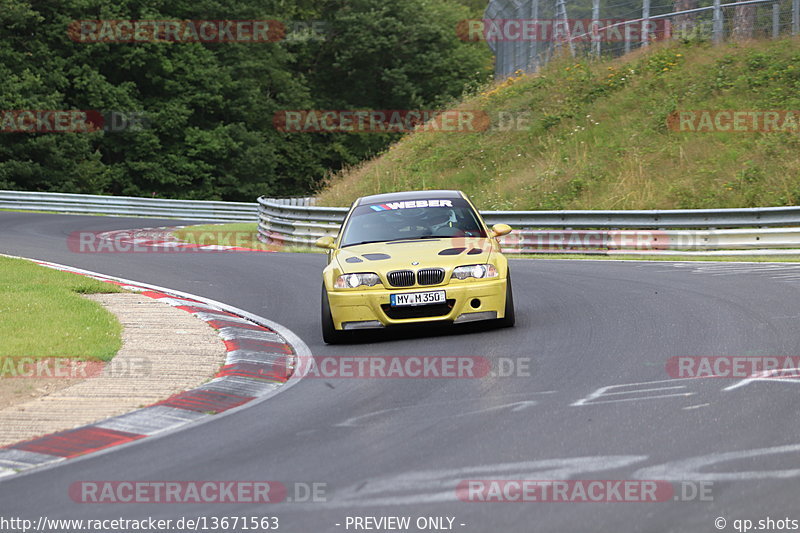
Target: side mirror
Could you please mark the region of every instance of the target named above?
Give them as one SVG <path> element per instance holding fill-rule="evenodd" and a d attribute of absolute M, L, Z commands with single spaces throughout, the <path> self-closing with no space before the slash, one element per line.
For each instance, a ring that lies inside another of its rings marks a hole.
<path fill-rule="evenodd" d="M 510 233 L 512 229 L 509 225 L 501 223 L 493 225 L 491 229 L 492 229 L 493 237 L 498 237 L 506 235 Z"/>
<path fill-rule="evenodd" d="M 335 239 L 330 236 L 320 237 L 315 243 L 315 246 L 319 248 L 328 249 L 333 249 L 334 247 Z"/>

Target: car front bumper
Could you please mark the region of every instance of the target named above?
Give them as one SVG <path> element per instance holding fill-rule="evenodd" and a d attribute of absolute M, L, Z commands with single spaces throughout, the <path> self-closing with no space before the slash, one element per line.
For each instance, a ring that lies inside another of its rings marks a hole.
<path fill-rule="evenodd" d="M 480 320 L 499 319 L 504 317 L 507 279 L 495 279 L 491 280 L 477 280 L 460 283 L 437 286 L 416 287 L 399 290 L 374 289 L 360 290 L 327 290 L 332 318 L 336 329 L 371 329 L 397 325 L 432 322 L 448 322 L 459 323 Z M 398 308 L 390 308 L 390 294 L 431 291 L 445 290 L 447 303 L 433 305 Z"/>

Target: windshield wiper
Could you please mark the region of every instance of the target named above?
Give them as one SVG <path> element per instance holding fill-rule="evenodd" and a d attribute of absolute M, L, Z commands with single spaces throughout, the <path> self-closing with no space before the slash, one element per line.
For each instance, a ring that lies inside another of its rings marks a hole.
<path fill-rule="evenodd" d="M 388 242 L 390 241 L 382 240 L 369 240 L 367 241 L 363 241 L 352 243 L 345 244 L 341 246 L 342 248 L 347 247 L 366 244 L 380 243 L 383 242 Z"/>
<path fill-rule="evenodd" d="M 393 239 L 383 240 L 373 240 L 363 241 L 342 245 L 342 248 L 347 247 L 366 244 L 381 243 L 388 243 L 408 241 L 412 241 L 420 239 L 441 239 L 441 237 L 435 236 L 419 236 L 415 237 L 406 237 Z"/>
<path fill-rule="evenodd" d="M 393 239 L 381 240 L 374 240 L 362 241 L 353 243 L 349 243 L 341 246 L 342 248 L 347 247 L 366 244 L 381 243 L 388 243 L 399 242 L 412 241 L 424 239 L 441 239 L 446 237 L 431 235 L 425 235 L 423 236 L 405 237 Z"/>

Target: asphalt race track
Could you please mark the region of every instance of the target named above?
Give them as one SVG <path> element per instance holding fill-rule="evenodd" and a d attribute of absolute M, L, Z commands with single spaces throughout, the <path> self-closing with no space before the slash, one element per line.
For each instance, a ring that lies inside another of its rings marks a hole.
<path fill-rule="evenodd" d="M 478 330 L 389 336 L 366 343 L 333 347 L 323 345 L 319 325 L 320 272 L 326 259 L 320 254 L 256 253 L 159 253 L 81 254 L 67 250 L 68 233 L 173 225 L 176 221 L 0 212 L 0 252 L 52 261 L 205 296 L 271 319 L 291 329 L 307 343 L 315 355 L 474 355 L 514 362 L 530 361 L 530 375 L 476 379 L 305 379 L 274 398 L 214 422 L 132 446 L 0 481 L 0 515 L 35 518 L 172 518 L 204 516 L 279 516 L 280 531 L 304 533 L 344 531 L 347 516 L 454 517 L 453 530 L 467 532 L 716 532 L 715 518 L 724 517 L 731 532 L 737 519 L 800 519 L 797 502 L 800 485 L 800 380 L 671 379 L 665 364 L 674 356 L 800 356 L 800 266 L 512 260 L 518 326 L 509 330 Z M 80 504 L 67 495 L 71 483 L 87 480 L 273 480 L 285 483 L 326 483 L 327 502 L 263 505 Z M 574 479 L 683 481 L 695 489 L 702 481 L 712 494 L 699 501 L 600 503 L 487 503 L 458 501 L 454 488 L 461 479 Z"/>

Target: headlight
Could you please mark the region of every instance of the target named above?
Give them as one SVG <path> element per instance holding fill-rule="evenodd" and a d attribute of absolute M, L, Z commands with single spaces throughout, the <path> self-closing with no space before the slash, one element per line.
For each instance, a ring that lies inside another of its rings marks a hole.
<path fill-rule="evenodd" d="M 461 266 L 454 269 L 453 273 L 453 277 L 462 280 L 472 277 L 478 279 L 493 278 L 498 276 L 498 272 L 495 266 L 491 264 L 480 264 L 474 265 Z"/>
<path fill-rule="evenodd" d="M 345 274 L 338 277 L 334 285 L 334 287 L 338 289 L 351 288 L 356 288 L 360 286 L 374 286 L 380 282 L 380 279 L 376 273 L 353 273 L 351 274 Z"/>

